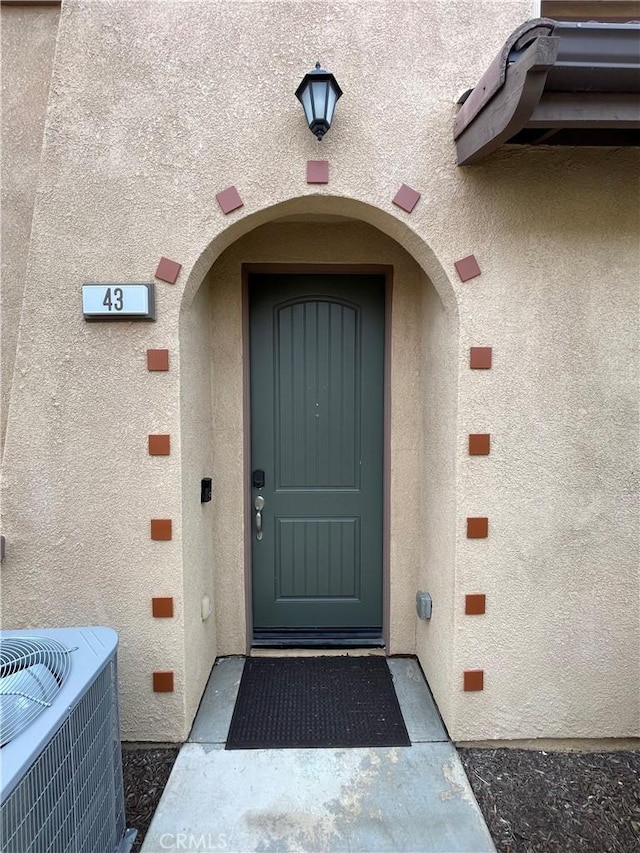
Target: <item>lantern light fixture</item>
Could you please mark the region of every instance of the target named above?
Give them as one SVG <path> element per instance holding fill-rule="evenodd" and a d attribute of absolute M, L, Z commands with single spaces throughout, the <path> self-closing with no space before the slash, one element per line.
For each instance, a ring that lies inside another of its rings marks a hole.
<path fill-rule="evenodd" d="M 333 74 L 322 68 L 318 61 L 315 68 L 306 74 L 295 93 L 302 105 L 309 128 L 320 142 L 330 128 L 337 100 L 341 97 L 342 91 Z"/>

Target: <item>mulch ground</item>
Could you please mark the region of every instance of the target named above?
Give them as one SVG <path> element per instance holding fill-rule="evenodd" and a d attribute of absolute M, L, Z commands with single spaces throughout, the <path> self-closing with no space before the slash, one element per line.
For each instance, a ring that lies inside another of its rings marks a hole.
<path fill-rule="evenodd" d="M 499 853 L 618 853 L 640 852 L 640 752 L 566 753 L 503 749 L 460 749 L 459 753 L 477 799 Z M 134 850 L 139 850 L 177 755 L 177 748 L 134 748 L 123 749 L 123 764 L 127 826 L 139 830 Z"/>
<path fill-rule="evenodd" d="M 177 747 L 161 748 L 131 748 L 127 746 L 122 749 L 126 823 L 126 827 L 137 829 L 137 835 L 132 852 L 139 851 L 179 751 Z"/>
<path fill-rule="evenodd" d="M 640 850 L 640 752 L 575 753 L 501 749 L 494 750 L 458 749 L 461 759 L 498 851 L 505 853 L 561 851 L 565 853 L 629 853 Z"/>

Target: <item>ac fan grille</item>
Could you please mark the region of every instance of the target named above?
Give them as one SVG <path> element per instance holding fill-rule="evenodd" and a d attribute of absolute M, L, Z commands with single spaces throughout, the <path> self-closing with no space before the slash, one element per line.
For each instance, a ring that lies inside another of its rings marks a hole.
<path fill-rule="evenodd" d="M 71 665 L 70 654 L 73 650 L 50 638 L 36 637 L 9 637 L 0 641 L 0 746 L 4 746 L 16 737 L 43 711 L 50 706 L 69 673 Z"/>

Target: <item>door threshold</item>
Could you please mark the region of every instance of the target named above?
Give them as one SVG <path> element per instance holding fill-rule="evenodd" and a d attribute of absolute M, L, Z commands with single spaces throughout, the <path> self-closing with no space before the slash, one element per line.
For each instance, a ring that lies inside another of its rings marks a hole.
<path fill-rule="evenodd" d="M 354 631 L 342 630 L 307 631 L 303 630 L 267 630 L 263 629 L 254 631 L 252 648 L 260 648 L 289 649 L 293 648 L 332 649 L 375 648 L 384 648 L 384 640 L 379 629 L 370 630 L 362 629 Z"/>
<path fill-rule="evenodd" d="M 253 646 L 250 651 L 248 657 L 310 657 L 333 656 L 351 656 L 355 657 L 368 655 L 387 656 L 386 649 L 378 647 L 363 647 L 317 648 L 305 648 L 299 647 L 275 648 L 257 647 Z"/>

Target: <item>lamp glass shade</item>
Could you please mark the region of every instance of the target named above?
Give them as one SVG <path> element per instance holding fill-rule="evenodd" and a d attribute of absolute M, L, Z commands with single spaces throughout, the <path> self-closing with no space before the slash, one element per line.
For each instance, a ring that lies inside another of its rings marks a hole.
<path fill-rule="evenodd" d="M 313 107 L 313 119 L 316 120 L 326 119 L 326 110 L 327 92 L 329 87 L 327 80 L 324 80 L 311 82 L 311 95 Z"/>
<path fill-rule="evenodd" d="M 333 117 L 337 100 L 337 97 L 334 89 L 329 86 L 327 88 L 326 115 L 326 120 L 330 126 L 333 119 Z"/>
<path fill-rule="evenodd" d="M 311 87 L 307 86 L 301 94 L 300 98 L 304 111 L 306 120 L 309 125 L 314 121 L 314 115 L 311 97 Z"/>
<path fill-rule="evenodd" d="M 307 73 L 303 79 L 295 94 L 302 104 L 307 122 L 314 135 L 320 140 L 328 130 L 333 119 L 336 103 L 342 92 L 333 75 L 320 67 L 318 62 L 315 69 Z"/>

